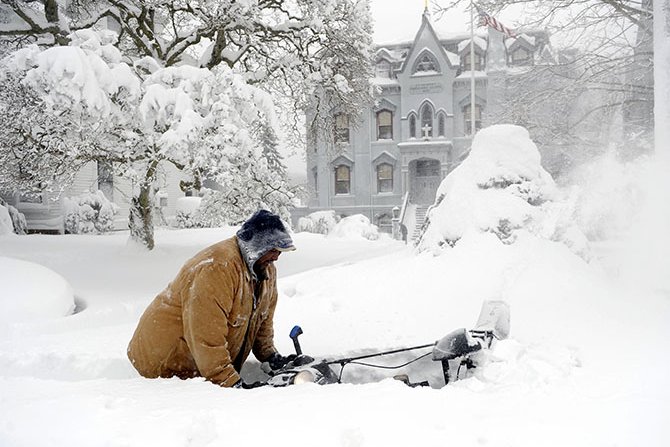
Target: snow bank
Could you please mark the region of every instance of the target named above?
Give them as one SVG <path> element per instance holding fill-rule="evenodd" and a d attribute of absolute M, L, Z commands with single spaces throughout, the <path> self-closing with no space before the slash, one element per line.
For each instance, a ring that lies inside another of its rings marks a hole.
<path fill-rule="evenodd" d="M 298 232 L 307 232 L 321 234 L 329 234 L 338 222 L 339 222 L 340 218 L 333 210 L 327 210 L 325 211 L 317 211 L 299 219 L 297 229 Z"/>
<path fill-rule="evenodd" d="M 50 269 L 34 263 L 0 256 L 0 282 L 2 290 L 0 304 L 0 323 L 11 323 L 46 318 L 56 318 L 70 314 L 74 308 L 73 289 L 65 279 Z"/>
<path fill-rule="evenodd" d="M 369 219 L 366 216 L 359 214 L 354 215 L 343 218 L 336 224 L 328 235 L 329 237 L 344 238 L 362 238 L 370 240 L 376 240 L 380 237 L 378 229 L 375 225 L 371 224 Z"/>
<path fill-rule="evenodd" d="M 13 223 L 8 209 L 0 204 L 0 235 L 11 234 L 13 233 Z"/>
<path fill-rule="evenodd" d="M 520 232 L 525 231 L 552 240 L 561 240 L 581 255 L 587 257 L 586 239 L 574 226 L 571 221 L 573 207 L 569 200 L 557 201 L 562 197 L 549 173 L 542 168 L 539 151 L 524 128 L 512 125 L 495 125 L 482 130 L 475 136 L 471 152 L 467 159 L 443 180 L 437 192 L 435 205 L 428 211 L 427 224 L 418 244 L 420 250 L 438 250 L 445 246 L 453 246 L 468 232 L 493 232 L 504 244 L 514 243 Z"/>

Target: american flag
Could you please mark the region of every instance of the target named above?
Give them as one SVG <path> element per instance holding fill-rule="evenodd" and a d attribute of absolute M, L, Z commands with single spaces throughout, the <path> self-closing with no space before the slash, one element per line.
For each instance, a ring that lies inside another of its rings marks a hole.
<path fill-rule="evenodd" d="M 516 37 L 516 34 L 510 29 L 506 27 L 501 23 L 493 17 L 481 9 L 479 6 L 475 5 L 480 19 L 480 26 L 489 26 L 501 32 L 510 37 Z"/>

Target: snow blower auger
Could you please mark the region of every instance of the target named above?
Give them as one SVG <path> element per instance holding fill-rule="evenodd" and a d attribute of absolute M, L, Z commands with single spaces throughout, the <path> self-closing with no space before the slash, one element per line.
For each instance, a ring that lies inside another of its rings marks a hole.
<path fill-rule="evenodd" d="M 354 364 L 372 368 L 398 369 L 432 355 L 432 361 L 440 361 L 445 385 L 459 378 L 461 367 L 468 369 L 475 367 L 472 356 L 476 352 L 490 348 L 495 340 L 500 340 L 508 338 L 510 327 L 510 312 L 508 304 L 503 301 L 484 301 L 475 328 L 468 330 L 462 328 L 453 331 L 434 343 L 333 360 L 322 360 L 317 363 L 313 357 L 303 354 L 298 338 L 303 332 L 300 326 L 294 326 L 289 335 L 293 342 L 296 352 L 295 358 L 279 370 L 272 371 L 266 362 L 261 367 L 269 376 L 266 384 L 276 387 L 280 387 L 304 383 L 329 384 L 340 383 L 345 365 Z M 400 365 L 391 366 L 363 363 L 361 360 L 432 347 L 432 350 Z M 428 381 L 412 383 L 407 375 L 403 374 L 393 377 L 411 387 L 430 386 Z M 333 368 L 334 364 L 340 366 L 338 374 Z M 456 375 L 450 374 L 455 369 Z"/>

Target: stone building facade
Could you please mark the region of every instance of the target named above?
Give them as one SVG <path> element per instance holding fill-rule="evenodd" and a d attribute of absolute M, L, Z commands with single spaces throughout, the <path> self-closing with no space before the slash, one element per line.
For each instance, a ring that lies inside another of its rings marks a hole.
<path fill-rule="evenodd" d="M 379 88 L 374 106 L 361 114 L 360 122 L 353 123 L 345 116 L 335 114 L 334 144 L 326 144 L 322 138 L 316 138 L 317 144 L 307 148 L 307 179 L 313 192 L 307 206 L 295 210 L 294 219 L 318 210 L 332 210 L 341 215 L 364 214 L 384 231 L 391 231 L 393 218 L 400 219 L 411 235 L 415 227 L 420 225 L 426 208 L 435 201 L 435 193 L 441 181 L 468 155 L 471 139 L 471 125 L 477 129 L 492 122 L 497 108 L 504 107 L 504 82 L 514 71 L 552 57 L 546 34 L 542 32 L 522 34 L 512 39 L 492 29 L 474 36 L 475 56 L 471 62 L 470 33 L 446 37 L 438 35 L 433 27 L 428 13 L 424 12 L 421 25 L 413 41 L 377 47 L 375 55 L 375 78 L 371 81 Z M 475 123 L 471 122 L 471 76 L 475 79 Z"/>

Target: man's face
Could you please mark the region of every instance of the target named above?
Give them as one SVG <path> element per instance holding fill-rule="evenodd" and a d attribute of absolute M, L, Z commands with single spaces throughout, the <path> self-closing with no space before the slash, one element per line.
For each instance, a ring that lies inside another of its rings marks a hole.
<path fill-rule="evenodd" d="M 277 260 L 279 257 L 281 253 L 279 250 L 273 249 L 261 256 L 256 263 L 256 265 L 263 268 L 267 266 L 269 264 Z"/>

